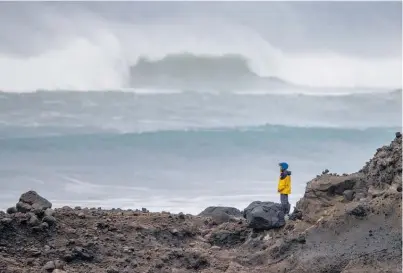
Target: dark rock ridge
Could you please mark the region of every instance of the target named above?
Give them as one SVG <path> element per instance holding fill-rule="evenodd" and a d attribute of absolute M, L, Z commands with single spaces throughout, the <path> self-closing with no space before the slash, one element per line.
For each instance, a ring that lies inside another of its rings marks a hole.
<path fill-rule="evenodd" d="M 219 207 L 209 207 L 197 216 L 164 212 L 151 214 L 147 209 L 137 210 L 109 210 L 65 207 L 52 210 L 50 202 L 33 191 L 23 194 L 16 206 L 8 209 L 6 213 L 0 211 L 0 273 L 48 272 L 59 273 L 118 273 L 174 273 L 196 272 L 205 273 L 257 273 L 268 272 L 315 273 L 402 272 L 402 221 L 401 217 L 402 191 L 402 137 L 398 133 L 392 143 L 379 149 L 371 160 L 358 172 L 341 176 L 326 171 L 308 183 L 305 192 L 288 221 L 284 221 L 284 216 L 276 203 L 254 201 L 242 212 L 235 208 Z"/>

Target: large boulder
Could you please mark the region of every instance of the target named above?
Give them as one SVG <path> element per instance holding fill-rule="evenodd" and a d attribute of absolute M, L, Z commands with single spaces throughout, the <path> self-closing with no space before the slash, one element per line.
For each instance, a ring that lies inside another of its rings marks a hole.
<path fill-rule="evenodd" d="M 37 192 L 33 191 L 29 191 L 23 194 L 22 194 L 17 205 L 17 209 L 22 210 L 21 212 L 27 212 L 24 210 L 27 210 L 29 206 L 33 208 L 34 209 L 45 210 L 52 207 L 52 203 L 38 194 Z"/>
<path fill-rule="evenodd" d="M 226 207 L 214 206 L 210 206 L 200 213 L 199 216 L 206 217 L 211 217 L 217 214 L 221 214 L 224 213 L 230 216 L 238 217 L 242 217 L 242 215 L 241 211 L 236 208 L 232 207 Z"/>
<path fill-rule="evenodd" d="M 241 211 L 236 208 L 232 207 L 231 207 L 210 206 L 200 213 L 199 216 L 204 217 L 211 217 L 214 222 L 214 223 L 219 224 L 226 223 L 224 222 L 229 222 L 234 219 L 242 217 L 242 215 Z"/>
<path fill-rule="evenodd" d="M 276 203 L 272 202 L 268 202 L 254 201 L 245 209 L 243 214 L 247 221 L 248 227 L 259 230 L 267 230 L 281 227 L 285 225 L 284 212 L 281 204 Z"/>

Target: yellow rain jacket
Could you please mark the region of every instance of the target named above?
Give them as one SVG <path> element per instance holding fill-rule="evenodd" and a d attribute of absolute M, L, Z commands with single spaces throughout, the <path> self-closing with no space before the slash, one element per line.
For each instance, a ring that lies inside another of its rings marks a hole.
<path fill-rule="evenodd" d="M 285 171 L 285 175 L 284 173 L 280 175 L 279 181 L 278 184 L 278 192 L 281 194 L 291 194 L 291 172 L 289 171 Z"/>

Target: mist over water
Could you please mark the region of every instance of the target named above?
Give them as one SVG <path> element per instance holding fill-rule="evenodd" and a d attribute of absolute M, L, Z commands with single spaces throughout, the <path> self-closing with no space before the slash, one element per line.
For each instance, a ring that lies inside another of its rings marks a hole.
<path fill-rule="evenodd" d="M 358 171 L 375 152 L 378 147 L 388 143 L 402 124 L 401 57 L 401 3 L 264 2 L 260 3 L 132 2 L 112 3 L 70 2 L 40 3 L 0 2 L 0 99 L 0 208 L 6 208 L 14 203 L 22 192 L 33 189 L 51 200 L 56 206 L 69 205 L 136 208 L 196 213 L 211 205 L 235 206 L 241 209 L 254 200 L 278 201 L 277 187 L 278 161 L 288 161 L 293 173 L 293 191 L 291 198 L 293 205 L 302 196 L 307 181 L 326 168 L 338 173 Z"/>

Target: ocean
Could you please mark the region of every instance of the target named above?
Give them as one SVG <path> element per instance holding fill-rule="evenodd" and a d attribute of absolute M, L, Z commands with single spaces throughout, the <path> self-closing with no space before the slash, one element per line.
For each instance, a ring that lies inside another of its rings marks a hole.
<path fill-rule="evenodd" d="M 374 154 L 377 148 L 390 142 L 402 126 L 402 96 L 401 3 L 305 2 L 268 1 L 264 2 L 95 2 L 0 2 L 0 168 L 0 210 L 14 205 L 23 192 L 33 190 L 52 201 L 55 207 L 68 206 L 140 209 L 144 207 L 152 211 L 198 213 L 208 206 L 234 206 L 242 210 L 252 201 L 280 201 L 277 192 L 278 162 L 289 162 L 292 173 L 292 206 L 303 195 L 306 183 L 326 169 L 339 173 L 357 172 Z"/>
<path fill-rule="evenodd" d="M 233 206 L 242 209 L 255 200 L 279 202 L 277 191 L 278 162 L 287 161 L 293 174 L 291 202 L 293 206 L 303 194 L 307 182 L 327 168 L 332 172 L 343 173 L 358 171 L 375 152 L 377 148 L 390 142 L 401 126 L 401 92 L 331 95 L 277 94 L 182 92 L 137 92 L 111 91 L 107 92 L 41 91 L 26 93 L 0 93 L 0 208 L 4 209 L 15 204 L 20 194 L 29 190 L 35 190 L 53 202 L 54 207 L 69 206 L 140 209 L 144 207 L 152 211 L 198 213 L 208 206 Z"/>

